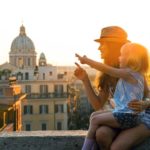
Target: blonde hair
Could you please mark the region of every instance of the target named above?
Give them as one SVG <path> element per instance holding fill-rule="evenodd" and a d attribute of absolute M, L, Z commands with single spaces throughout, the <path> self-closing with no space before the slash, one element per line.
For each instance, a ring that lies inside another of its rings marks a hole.
<path fill-rule="evenodd" d="M 142 73 L 146 73 L 148 71 L 149 65 L 148 51 L 144 46 L 137 43 L 128 43 L 124 45 L 123 45 L 121 49 L 121 51 L 125 51 L 127 54 L 127 65 L 126 63 L 127 67 L 128 67 L 134 70 L 135 71 L 137 71 Z"/>

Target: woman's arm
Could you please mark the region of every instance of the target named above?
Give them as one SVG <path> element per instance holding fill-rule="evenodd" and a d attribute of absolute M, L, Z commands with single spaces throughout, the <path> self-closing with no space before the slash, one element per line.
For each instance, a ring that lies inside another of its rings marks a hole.
<path fill-rule="evenodd" d="M 74 70 L 74 75 L 83 82 L 85 89 L 85 91 L 87 95 L 89 101 L 94 109 L 97 110 L 102 109 L 104 105 L 108 98 L 108 93 L 103 92 L 105 91 L 100 91 L 99 95 L 96 95 L 95 91 L 94 91 L 88 76 L 86 72 L 80 65 L 76 63 L 77 67 L 75 71 Z"/>
<path fill-rule="evenodd" d="M 130 102 L 129 102 L 128 106 L 130 106 L 128 107 L 132 109 L 132 110 L 140 112 L 148 108 L 150 108 L 150 93 L 146 79 L 144 77 L 144 94 L 145 100 L 139 100 L 141 101 L 137 100 L 133 100 Z"/>
<path fill-rule="evenodd" d="M 109 101 L 110 104 L 112 108 L 115 108 L 115 102 L 113 98 L 112 97 Z"/>
<path fill-rule="evenodd" d="M 140 112 L 148 108 L 150 108 L 150 99 L 148 100 L 139 100 L 141 101 L 137 100 L 132 100 L 131 103 L 130 101 L 128 105 L 130 109 L 134 110 L 135 111 Z"/>
<path fill-rule="evenodd" d="M 137 100 L 132 100 L 132 101 L 128 103 L 128 107 L 133 110 L 137 112 L 141 112 L 141 111 L 145 110 L 145 109 L 150 107 L 150 100 L 139 100 L 141 101 Z"/>

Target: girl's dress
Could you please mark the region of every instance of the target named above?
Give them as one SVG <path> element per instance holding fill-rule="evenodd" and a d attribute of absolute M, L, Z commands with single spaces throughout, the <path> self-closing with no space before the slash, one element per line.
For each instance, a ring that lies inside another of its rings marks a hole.
<path fill-rule="evenodd" d="M 128 103 L 132 100 L 136 99 L 137 100 L 142 100 L 144 95 L 144 79 L 143 75 L 138 72 L 135 72 L 130 69 L 129 68 L 129 72 L 137 81 L 137 83 L 135 84 L 130 83 L 121 78 L 118 81 L 114 95 L 114 99 L 116 106 L 114 110 L 113 109 L 113 114 L 115 118 L 120 124 L 122 129 L 127 128 L 131 128 L 137 125 L 139 114 L 134 111 L 128 108 Z"/>

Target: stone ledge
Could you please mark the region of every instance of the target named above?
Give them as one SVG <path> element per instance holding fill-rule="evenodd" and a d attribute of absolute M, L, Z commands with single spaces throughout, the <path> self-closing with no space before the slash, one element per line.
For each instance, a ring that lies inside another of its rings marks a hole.
<path fill-rule="evenodd" d="M 0 150 L 81 150 L 82 145 L 87 131 L 77 130 L 73 130 L 69 131 L 34 131 L 10 132 L 1 132 L 0 135 Z M 146 141 L 133 150 L 150 150 L 150 138 L 146 140 L 144 140 Z"/>
<path fill-rule="evenodd" d="M 0 150 L 80 150 L 82 146 L 86 133 L 86 131 L 74 130 L 76 131 L 40 131 L 22 132 L 4 132 L 0 133 Z"/>

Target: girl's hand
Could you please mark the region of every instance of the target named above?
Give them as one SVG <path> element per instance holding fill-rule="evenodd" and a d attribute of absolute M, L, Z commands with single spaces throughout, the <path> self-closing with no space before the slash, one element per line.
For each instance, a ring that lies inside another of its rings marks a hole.
<path fill-rule="evenodd" d="M 137 100 L 132 100 L 132 101 L 128 103 L 128 107 L 133 110 L 137 112 L 140 112 L 146 109 L 144 106 L 143 108 L 144 104 L 143 106 L 144 102 L 145 101 L 139 100 L 141 101 Z"/>
<path fill-rule="evenodd" d="M 87 58 L 84 54 L 84 56 L 80 56 L 79 54 L 75 54 L 76 58 L 77 57 L 81 64 L 86 64 Z"/>
<path fill-rule="evenodd" d="M 83 81 L 89 78 L 88 77 L 88 76 L 85 70 L 77 63 L 75 63 L 77 67 L 74 72 L 74 75 L 79 79 Z"/>

